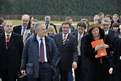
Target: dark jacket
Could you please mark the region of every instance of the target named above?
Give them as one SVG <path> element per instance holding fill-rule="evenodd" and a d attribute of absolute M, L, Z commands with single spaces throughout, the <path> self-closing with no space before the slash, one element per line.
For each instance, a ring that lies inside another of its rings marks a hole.
<path fill-rule="evenodd" d="M 33 78 L 38 78 L 39 76 L 39 46 L 38 42 L 36 38 L 36 35 L 34 35 L 34 36 L 30 38 L 26 41 L 25 46 L 23 50 L 21 64 L 21 70 L 26 70 L 27 76 Z M 50 64 L 50 65 L 55 66 L 55 62 L 57 57 L 57 48 L 55 43 L 53 39 L 49 37 L 46 37 L 45 35 L 45 39 L 46 49 L 47 59 Z"/>
<path fill-rule="evenodd" d="M 119 38 L 119 33 L 117 31 L 110 29 L 109 30 L 108 35 L 110 36 L 111 40 L 115 43 Z"/>
<path fill-rule="evenodd" d="M 0 77 L 3 77 L 4 73 L 4 70 L 7 62 L 8 65 L 8 70 L 9 74 L 7 74 L 11 77 L 17 77 L 17 75 L 20 70 L 21 57 L 23 49 L 23 41 L 21 36 L 20 35 L 13 32 L 10 39 L 8 46 L 8 49 L 6 49 L 5 38 L 5 34 L 4 33 L 0 34 Z M 8 56 L 8 60 L 7 58 Z"/>
<path fill-rule="evenodd" d="M 16 33 L 17 33 L 21 35 L 21 33 L 22 25 L 18 25 L 18 26 L 13 27 L 13 31 Z M 27 30 L 30 29 L 29 25 L 28 27 L 27 25 Z"/>
<path fill-rule="evenodd" d="M 0 33 L 3 33 L 4 31 L 4 30 L 0 25 Z"/>
<path fill-rule="evenodd" d="M 92 48 L 91 42 L 95 40 L 94 39 L 92 35 L 90 34 L 88 34 L 87 37 L 86 35 L 84 39 L 85 43 L 84 41 L 85 44 L 84 49 L 84 53 L 86 57 L 89 57 L 89 61 L 87 61 L 89 65 L 88 69 L 89 73 L 88 72 L 89 79 L 87 80 L 92 81 L 108 81 L 109 77 L 109 72 L 110 62 L 111 64 L 110 60 L 111 54 L 110 56 L 110 51 L 113 50 L 113 43 L 109 36 L 107 35 L 106 37 L 104 34 L 104 30 L 100 29 L 99 32 L 100 30 L 100 39 L 103 39 L 105 44 L 108 44 L 110 48 L 106 49 L 107 53 L 107 56 L 103 56 L 102 59 L 102 65 L 100 62 L 100 58 L 95 58 L 95 56 L 97 53 L 96 51 L 95 53 L 95 48 Z"/>
<path fill-rule="evenodd" d="M 113 58 L 112 62 L 113 60 L 111 68 L 112 67 L 113 67 L 115 71 L 115 64 L 117 66 L 116 70 L 116 74 L 115 81 L 121 81 L 121 39 L 117 40 L 114 50 L 114 54 Z"/>
<path fill-rule="evenodd" d="M 65 71 L 67 71 L 71 70 L 72 64 L 72 62 L 77 62 L 78 58 L 77 49 L 77 44 L 76 39 L 73 35 L 69 34 L 68 35 L 67 39 L 66 40 L 65 45 L 63 45 L 62 33 L 57 33 L 59 34 L 55 34 L 54 37 L 55 42 L 57 46 L 58 52 L 58 56 L 56 65 L 57 64 L 59 63 L 60 68 Z"/>

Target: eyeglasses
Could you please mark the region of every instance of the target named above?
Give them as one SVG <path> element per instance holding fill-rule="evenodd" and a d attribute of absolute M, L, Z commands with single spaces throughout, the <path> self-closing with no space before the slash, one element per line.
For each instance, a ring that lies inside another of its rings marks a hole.
<path fill-rule="evenodd" d="M 103 24 L 103 26 L 109 26 L 109 24 Z"/>

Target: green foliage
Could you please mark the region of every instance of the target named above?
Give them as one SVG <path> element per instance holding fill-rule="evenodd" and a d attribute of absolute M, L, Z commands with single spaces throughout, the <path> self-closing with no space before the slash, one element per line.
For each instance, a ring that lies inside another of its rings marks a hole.
<path fill-rule="evenodd" d="M 109 14 L 113 15 L 115 13 L 120 14 L 121 12 L 121 0 L 0 0 L 0 14 L 22 14 L 39 15 L 57 15 L 74 16 L 94 16 L 94 15 L 99 13 L 100 12 L 104 12 L 105 14 Z"/>

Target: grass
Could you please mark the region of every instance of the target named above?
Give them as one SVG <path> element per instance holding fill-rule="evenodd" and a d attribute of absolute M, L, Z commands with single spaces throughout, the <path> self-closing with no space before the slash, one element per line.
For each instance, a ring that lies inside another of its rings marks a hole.
<path fill-rule="evenodd" d="M 51 21 L 51 23 L 55 24 L 57 29 L 58 32 L 60 30 L 58 29 L 62 26 L 60 25 L 65 21 Z M 20 25 L 22 24 L 22 20 L 9 20 L 12 21 L 14 26 L 19 25 Z M 73 24 L 72 24 L 75 28 L 76 30 L 76 24 L 79 22 L 73 22 Z M 41 22 L 46 22 L 44 21 L 38 21 Z M 91 24 L 94 22 L 89 22 Z M 5 21 L 7 21 L 6 19 Z"/>

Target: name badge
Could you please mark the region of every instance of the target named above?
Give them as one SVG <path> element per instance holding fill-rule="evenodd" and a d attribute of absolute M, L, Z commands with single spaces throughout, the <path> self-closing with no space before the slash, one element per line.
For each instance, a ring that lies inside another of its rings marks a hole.
<path fill-rule="evenodd" d="M 121 60 L 121 55 L 119 59 Z"/>

